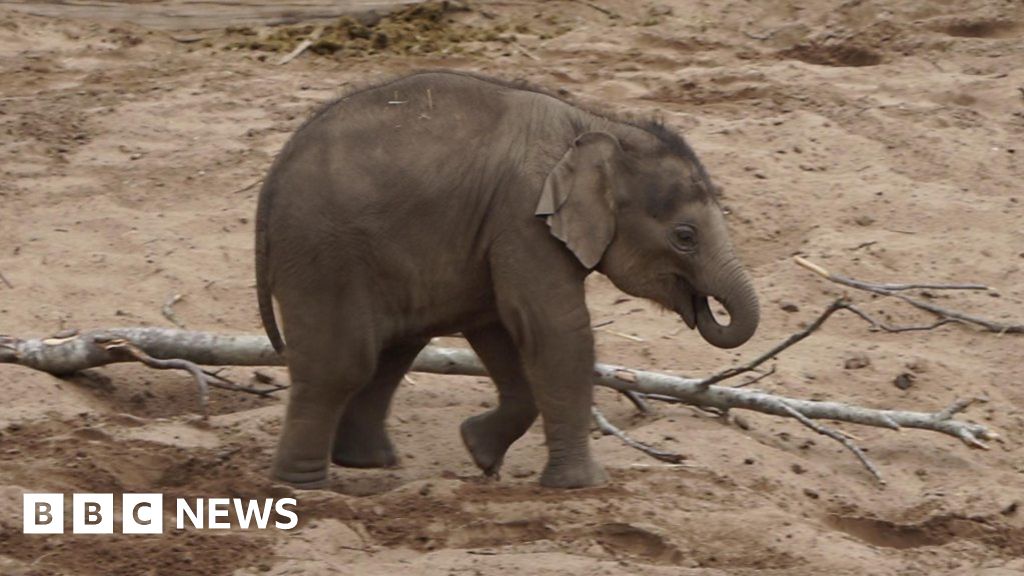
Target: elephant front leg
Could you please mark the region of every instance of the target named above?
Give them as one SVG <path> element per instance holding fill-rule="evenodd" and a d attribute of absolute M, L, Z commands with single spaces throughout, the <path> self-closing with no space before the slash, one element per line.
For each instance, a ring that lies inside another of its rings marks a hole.
<path fill-rule="evenodd" d="M 607 482 L 607 473 L 592 457 L 589 438 L 593 397 L 594 346 L 589 317 L 582 296 L 582 286 L 579 287 L 578 305 L 570 308 L 558 307 L 535 313 L 514 306 L 503 315 L 503 320 L 515 338 L 535 402 L 541 413 L 548 452 L 548 462 L 539 480 L 543 486 L 569 488 L 595 486 Z"/>
<path fill-rule="evenodd" d="M 567 338 L 572 341 L 558 345 L 560 352 L 536 351 L 525 359 L 525 365 L 543 421 L 549 459 L 539 481 L 543 486 L 569 488 L 594 486 L 607 483 L 608 477 L 602 466 L 593 459 L 590 447 L 591 408 L 593 403 L 593 373 L 594 359 L 592 339 L 588 326 L 586 334 Z"/>
<path fill-rule="evenodd" d="M 390 348 L 381 354 L 373 380 L 349 402 L 341 419 L 338 424 L 332 449 L 332 461 L 337 465 L 359 468 L 385 468 L 397 465 L 397 458 L 386 430 L 386 420 L 393 395 L 418 354 L 429 341 L 418 340 L 410 343 Z"/>
<path fill-rule="evenodd" d="M 460 430 L 463 441 L 477 466 L 488 476 L 497 476 L 508 448 L 527 431 L 536 419 L 538 412 L 516 348 L 510 336 L 500 323 L 466 332 L 465 336 L 487 369 L 498 390 L 499 402 L 498 407 L 467 419 L 462 424 Z"/>

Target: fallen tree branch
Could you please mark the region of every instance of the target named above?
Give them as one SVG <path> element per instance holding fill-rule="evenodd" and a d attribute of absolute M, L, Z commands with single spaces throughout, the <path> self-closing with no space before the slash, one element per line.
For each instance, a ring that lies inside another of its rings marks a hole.
<path fill-rule="evenodd" d="M 703 384 L 704 379 L 687 378 L 599 363 L 595 368 L 595 383 L 622 392 L 637 392 L 652 398 L 667 396 L 684 403 L 725 412 L 734 409 L 745 409 L 783 417 L 793 417 L 792 409 L 809 419 L 826 419 L 892 429 L 913 428 L 938 432 L 958 438 L 970 447 L 985 448 L 983 441 L 999 437 L 983 425 L 956 420 L 952 417 L 966 407 L 938 412 L 924 412 L 868 408 L 835 402 L 794 399 L 750 389 Z M 131 360 L 125 355 L 106 348 L 102 343 L 120 338 L 128 341 L 153 358 L 183 359 L 194 364 L 212 366 L 257 366 L 284 365 L 284 358 L 276 354 L 266 337 L 251 335 L 229 335 L 160 328 L 122 328 L 80 333 L 61 338 L 33 339 L 24 340 L 11 337 L 0 337 L 0 363 L 18 364 L 60 376 L 67 376 L 81 370 Z M 415 360 L 412 371 L 487 377 L 487 372 L 475 354 L 468 349 L 427 346 Z"/>
<path fill-rule="evenodd" d="M 606 435 L 614 435 L 627 445 L 640 451 L 656 459 L 674 464 L 677 464 L 685 460 L 684 456 L 679 454 L 659 449 L 634 439 L 629 436 L 622 430 L 615 426 L 601 413 L 596 406 L 592 408 L 592 415 L 596 424 L 601 432 Z"/>
<path fill-rule="evenodd" d="M 941 319 L 947 319 L 977 326 L 991 332 L 1002 334 L 1010 333 L 1017 334 L 1024 334 L 1024 324 L 1006 324 L 956 311 L 949 310 L 924 301 L 901 294 L 900 291 L 915 289 L 988 290 L 987 286 L 976 284 L 883 284 L 871 283 L 836 274 L 800 256 L 794 256 L 795 263 L 834 283 L 869 292 L 899 299 L 913 306 L 936 315 Z"/>

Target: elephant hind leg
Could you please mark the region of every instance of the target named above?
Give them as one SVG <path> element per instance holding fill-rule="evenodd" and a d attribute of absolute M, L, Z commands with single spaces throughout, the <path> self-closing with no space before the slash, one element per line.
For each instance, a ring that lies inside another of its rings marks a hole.
<path fill-rule="evenodd" d="M 430 340 L 421 339 L 388 348 L 380 356 L 373 379 L 348 404 L 337 426 L 331 455 L 333 463 L 342 466 L 358 468 L 385 468 L 397 465 L 397 458 L 387 433 L 385 423 L 393 395 L 418 354 Z"/>
<path fill-rule="evenodd" d="M 355 306 L 355 299 L 338 297 L 280 299 L 287 348 L 286 353 L 291 383 L 285 417 L 273 465 L 273 477 L 301 488 L 317 488 L 326 481 L 328 474 L 328 458 L 337 423 L 348 401 L 372 379 L 376 369 L 379 345 L 373 337 L 372 324 L 365 307 Z"/>
<path fill-rule="evenodd" d="M 460 429 L 463 440 L 475 463 L 485 474 L 497 476 L 508 448 L 527 431 L 539 415 L 531 391 L 522 367 L 519 354 L 510 336 L 502 326 L 498 323 L 465 333 L 467 339 L 487 369 L 498 390 L 499 402 L 497 407 L 486 412 L 466 419 Z"/>

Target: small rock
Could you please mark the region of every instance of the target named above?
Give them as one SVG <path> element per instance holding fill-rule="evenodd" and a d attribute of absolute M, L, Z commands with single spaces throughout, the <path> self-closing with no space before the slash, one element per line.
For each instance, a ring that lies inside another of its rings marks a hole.
<path fill-rule="evenodd" d="M 780 308 L 784 311 L 790 313 L 794 313 L 799 311 L 799 307 L 795 304 L 790 302 L 785 302 L 780 305 Z"/>
<path fill-rule="evenodd" d="M 858 353 L 844 360 L 844 368 L 849 370 L 865 368 L 871 364 L 870 358 L 865 353 Z"/>
<path fill-rule="evenodd" d="M 746 465 L 751 465 L 755 464 L 756 460 L 751 457 L 747 457 L 749 458 L 744 459 L 743 463 Z"/>
<path fill-rule="evenodd" d="M 928 371 L 928 365 L 926 360 L 922 359 L 914 359 L 906 364 L 907 369 L 916 374 L 924 373 Z"/>
<path fill-rule="evenodd" d="M 818 492 L 814 490 L 809 488 L 804 488 L 803 492 L 806 496 L 812 499 L 817 499 L 820 497 Z"/>
<path fill-rule="evenodd" d="M 874 223 L 875 219 L 871 216 L 867 215 L 860 215 L 855 218 L 854 222 L 860 226 L 868 226 Z"/>
<path fill-rule="evenodd" d="M 802 474 L 806 472 L 806 470 L 803 466 L 798 463 L 795 463 L 791 465 L 791 471 L 796 474 Z"/>
<path fill-rule="evenodd" d="M 906 390 L 912 387 L 916 378 L 914 374 L 907 372 L 898 374 L 894 380 L 894 384 L 898 389 L 902 390 Z"/>

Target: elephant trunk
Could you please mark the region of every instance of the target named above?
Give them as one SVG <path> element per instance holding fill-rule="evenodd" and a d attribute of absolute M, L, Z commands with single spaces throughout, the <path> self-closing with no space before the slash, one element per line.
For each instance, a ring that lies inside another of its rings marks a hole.
<path fill-rule="evenodd" d="M 740 346 L 752 337 L 759 323 L 759 302 L 751 280 L 735 258 L 730 258 L 709 284 L 710 289 L 704 292 L 722 302 L 731 319 L 728 325 L 722 325 L 716 320 L 710 309 L 707 296 L 699 296 L 695 298 L 695 312 L 697 328 L 704 339 L 711 344 L 720 348 L 734 348 Z"/>

